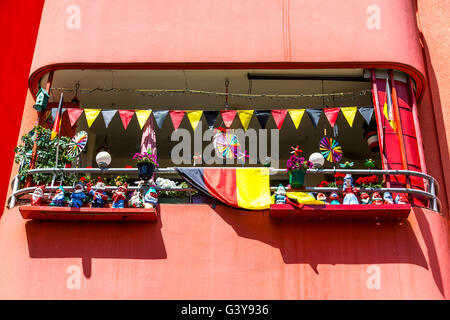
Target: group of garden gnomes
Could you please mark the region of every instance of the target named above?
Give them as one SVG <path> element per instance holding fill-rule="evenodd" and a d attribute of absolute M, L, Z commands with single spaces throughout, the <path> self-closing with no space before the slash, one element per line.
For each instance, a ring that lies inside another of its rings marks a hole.
<path fill-rule="evenodd" d="M 108 196 L 106 192 L 106 187 L 101 177 L 98 177 L 98 181 L 94 186 L 89 182 L 86 186 L 80 181 L 75 184 L 73 192 L 70 195 L 70 200 L 67 202 L 69 207 L 79 208 L 89 201 L 91 208 L 99 208 L 108 207 Z M 152 178 L 149 182 L 149 186 L 146 191 L 141 191 L 144 184 L 142 180 L 137 182 L 138 188 L 132 194 L 128 202 L 128 207 L 133 208 L 155 208 L 158 204 L 158 193 Z M 124 184 L 119 184 L 113 192 L 111 199 L 112 203 L 111 208 L 124 208 L 126 203 L 128 186 L 125 182 Z M 56 191 L 49 205 L 54 206 L 61 207 L 65 206 L 65 191 L 62 185 Z M 39 186 L 34 191 L 31 198 L 31 205 L 36 206 L 44 205 L 44 186 Z"/>

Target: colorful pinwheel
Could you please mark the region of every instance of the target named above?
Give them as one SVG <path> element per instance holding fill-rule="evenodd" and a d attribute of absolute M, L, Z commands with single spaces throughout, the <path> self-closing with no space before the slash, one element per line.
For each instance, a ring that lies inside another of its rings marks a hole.
<path fill-rule="evenodd" d="M 73 137 L 71 143 L 69 144 L 69 148 L 68 152 L 69 156 L 74 157 L 76 157 L 85 147 L 87 143 L 88 138 L 88 134 L 84 131 L 80 131 Z"/>
<path fill-rule="evenodd" d="M 295 156 L 299 156 L 301 152 L 302 154 L 303 150 L 300 149 L 298 144 L 296 147 L 292 147 L 291 145 L 291 149 L 294 151 L 291 151 L 291 154 L 294 154 Z"/>
<path fill-rule="evenodd" d="M 319 145 L 321 154 L 322 154 L 327 161 L 335 163 L 340 161 L 342 158 L 342 148 L 336 140 L 332 138 L 325 137 L 320 140 L 320 144 Z"/>
<path fill-rule="evenodd" d="M 228 133 L 218 133 L 214 138 L 214 146 L 217 153 L 220 157 L 224 158 L 233 159 L 237 158 L 240 152 L 240 144 L 238 139 L 236 135 L 226 132 Z"/>

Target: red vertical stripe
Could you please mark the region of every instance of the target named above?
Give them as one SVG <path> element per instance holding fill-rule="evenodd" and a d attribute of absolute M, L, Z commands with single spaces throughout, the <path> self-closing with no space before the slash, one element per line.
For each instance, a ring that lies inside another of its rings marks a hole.
<path fill-rule="evenodd" d="M 229 205 L 234 207 L 238 207 L 236 180 L 236 168 L 204 168 L 204 179 L 205 185 L 211 195 L 219 199 L 223 202 Z"/>

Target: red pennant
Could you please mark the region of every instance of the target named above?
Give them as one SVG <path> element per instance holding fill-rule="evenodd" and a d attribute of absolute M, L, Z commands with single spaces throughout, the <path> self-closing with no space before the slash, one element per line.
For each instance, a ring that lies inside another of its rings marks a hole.
<path fill-rule="evenodd" d="M 280 130 L 283 124 L 286 117 L 287 113 L 288 110 L 272 110 L 272 115 L 277 126 L 278 130 Z"/>
<path fill-rule="evenodd" d="M 226 127 L 229 128 L 231 125 L 236 115 L 236 111 L 232 110 L 222 110 L 221 113 L 223 121 Z"/>
<path fill-rule="evenodd" d="M 70 122 L 70 125 L 73 127 L 84 110 L 79 108 L 68 108 L 67 111 Z"/>
<path fill-rule="evenodd" d="M 340 108 L 326 108 L 323 110 L 331 126 L 334 127 L 335 124 L 340 111 Z"/>
<path fill-rule="evenodd" d="M 125 130 L 126 130 L 135 112 L 133 111 L 135 110 L 118 110 L 119 113 Z"/>
<path fill-rule="evenodd" d="M 177 130 L 179 126 L 180 125 L 185 113 L 185 111 L 177 110 L 174 110 L 170 111 L 170 116 L 175 130 Z"/>

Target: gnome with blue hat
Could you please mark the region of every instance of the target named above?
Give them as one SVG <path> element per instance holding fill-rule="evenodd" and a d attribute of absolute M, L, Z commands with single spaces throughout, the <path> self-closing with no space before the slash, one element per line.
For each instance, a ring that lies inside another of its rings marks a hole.
<path fill-rule="evenodd" d="M 285 204 L 286 202 L 286 190 L 282 184 L 279 184 L 279 185 L 274 195 L 275 204 Z"/>
<path fill-rule="evenodd" d="M 344 178 L 344 183 L 343 187 L 344 189 L 343 193 L 344 195 L 343 204 L 359 204 L 358 198 L 357 198 L 355 194 L 359 192 L 359 189 L 353 186 L 353 179 L 351 174 L 346 174 Z"/>
<path fill-rule="evenodd" d="M 50 204 L 50 206 L 54 206 L 63 207 L 65 203 L 65 191 L 63 187 L 64 186 L 58 186 L 60 187 L 56 190 L 55 195 L 52 200 Z"/>
<path fill-rule="evenodd" d="M 85 193 L 84 192 L 84 184 L 81 182 L 77 182 L 74 187 L 74 190 L 71 195 L 71 199 L 69 202 L 69 206 L 72 207 L 79 208 L 83 206 L 84 199 L 87 197 Z"/>

